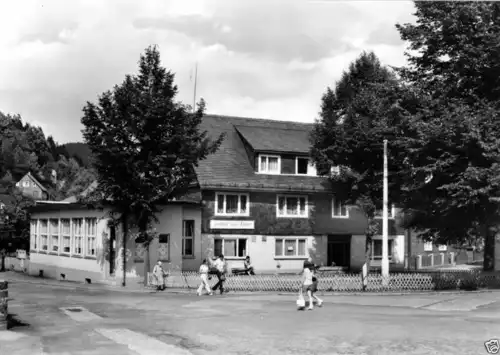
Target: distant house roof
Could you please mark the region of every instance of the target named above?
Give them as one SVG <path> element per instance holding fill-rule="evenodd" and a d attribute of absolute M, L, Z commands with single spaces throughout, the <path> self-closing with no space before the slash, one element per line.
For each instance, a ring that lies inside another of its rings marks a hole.
<path fill-rule="evenodd" d="M 28 172 L 27 174 L 22 177 L 29 177 L 33 182 L 39 186 L 41 190 L 48 193 L 48 190 L 42 185 L 43 184 L 30 173 L 32 172 Z M 19 179 L 22 180 L 22 179 L 23 178 Z"/>
<path fill-rule="evenodd" d="M 250 158 L 245 147 L 244 139 L 256 151 L 293 152 L 298 154 L 307 154 L 309 145 L 308 134 L 312 128 L 311 124 L 260 119 L 212 115 L 205 115 L 200 128 L 207 131 L 210 137 L 215 138 L 222 133 L 227 134 L 218 151 L 199 163 L 199 167 L 195 168 L 199 183 L 201 188 L 248 189 L 270 190 L 277 191 L 315 191 L 322 192 L 330 190 L 330 184 L 326 178 L 321 177 L 255 174 Z"/>

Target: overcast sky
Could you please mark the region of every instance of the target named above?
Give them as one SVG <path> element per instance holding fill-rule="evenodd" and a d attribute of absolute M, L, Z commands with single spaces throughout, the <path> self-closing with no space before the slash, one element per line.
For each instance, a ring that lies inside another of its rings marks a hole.
<path fill-rule="evenodd" d="M 208 113 L 308 122 L 313 122 L 319 110 L 320 99 L 327 86 L 332 86 L 349 63 L 364 50 L 373 50 L 385 64 L 398 66 L 404 64 L 404 46 L 394 25 L 413 21 L 414 5 L 409 1 L 262 0 L 24 0 L 22 1 L 0 1 L 0 112 L 21 114 L 24 120 L 40 126 L 58 142 L 81 141 L 81 111 L 86 101 L 95 101 L 98 95 L 122 81 L 125 75 L 136 71 L 140 54 L 150 44 L 158 44 L 164 65 L 175 73 L 181 101 L 192 105 L 194 84 L 190 79 L 195 63 L 199 63 L 197 96 L 206 99 Z"/>

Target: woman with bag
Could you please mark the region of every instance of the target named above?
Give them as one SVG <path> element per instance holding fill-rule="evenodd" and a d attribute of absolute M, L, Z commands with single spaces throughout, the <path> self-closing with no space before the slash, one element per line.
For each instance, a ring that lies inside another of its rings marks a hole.
<path fill-rule="evenodd" d="M 224 259 L 224 255 L 220 255 L 218 259 L 215 261 L 214 266 L 216 267 L 217 271 L 218 282 L 216 283 L 212 289 L 212 291 L 216 291 L 219 287 L 221 295 L 224 291 L 223 284 L 226 279 L 227 267 L 227 265 Z"/>
<path fill-rule="evenodd" d="M 314 274 L 313 269 L 314 271 L 314 266 L 309 264 L 305 266 L 303 272 L 303 283 L 301 293 L 302 299 L 305 292 L 309 298 L 309 305 L 308 310 L 313 310 L 314 306 L 313 305 L 313 299 L 317 300 L 319 306 L 321 307 L 322 301 L 318 297 L 314 295 L 314 284 L 313 280 Z"/>

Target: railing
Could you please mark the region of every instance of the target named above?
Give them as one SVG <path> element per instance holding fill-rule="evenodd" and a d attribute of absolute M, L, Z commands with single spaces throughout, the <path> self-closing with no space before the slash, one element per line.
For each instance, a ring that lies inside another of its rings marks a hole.
<path fill-rule="evenodd" d="M 483 274 L 473 271 L 430 271 L 398 273 L 391 274 L 385 281 L 380 274 L 369 274 L 365 291 L 378 292 L 387 291 L 392 292 L 446 290 L 485 287 L 500 287 L 500 276 Z M 246 291 L 297 292 L 302 282 L 301 275 L 256 275 L 250 276 L 228 275 L 224 284 L 224 288 L 229 291 Z M 319 273 L 318 290 L 325 292 L 358 292 L 363 291 L 363 284 L 360 274 L 325 274 Z M 166 287 L 196 290 L 200 283 L 200 275 L 195 272 L 177 272 L 170 275 L 166 280 Z M 148 273 L 149 286 L 154 287 L 156 282 L 152 274 Z M 217 277 L 213 277 L 209 282 L 211 288 L 217 281 Z"/>

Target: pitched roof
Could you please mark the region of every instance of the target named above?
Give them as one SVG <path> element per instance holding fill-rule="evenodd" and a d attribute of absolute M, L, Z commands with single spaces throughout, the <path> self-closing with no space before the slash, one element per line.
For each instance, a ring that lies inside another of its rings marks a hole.
<path fill-rule="evenodd" d="M 237 125 L 235 128 L 255 151 L 268 152 L 283 152 L 308 154 L 310 148 L 309 137 L 310 131 L 309 127 L 304 127 L 304 129 L 287 129 L 263 127 L 252 127 Z"/>
<path fill-rule="evenodd" d="M 207 115 L 203 118 L 201 129 L 206 130 L 211 138 L 216 138 L 222 133 L 227 134 L 218 151 L 199 163 L 196 171 L 199 183 L 201 188 L 266 189 L 277 191 L 326 191 L 330 190 L 330 184 L 326 178 L 307 176 L 270 175 L 256 174 L 251 163 L 251 158 L 247 152 L 242 137 L 256 150 L 265 148 L 271 151 L 286 152 L 293 148 L 289 143 L 294 143 L 303 154 L 304 146 L 309 143 L 305 138 L 312 127 L 311 124 L 292 122 L 214 115 Z M 266 131 L 264 138 L 258 138 L 261 133 Z M 294 134 L 292 139 L 288 139 L 290 133 Z M 299 131 L 305 133 L 297 133 L 293 131 Z"/>
<path fill-rule="evenodd" d="M 26 176 L 27 176 L 35 183 L 39 186 L 42 191 L 47 192 L 48 192 L 47 188 L 37 179 L 30 173 L 32 172 L 28 172 L 23 178 Z"/>

